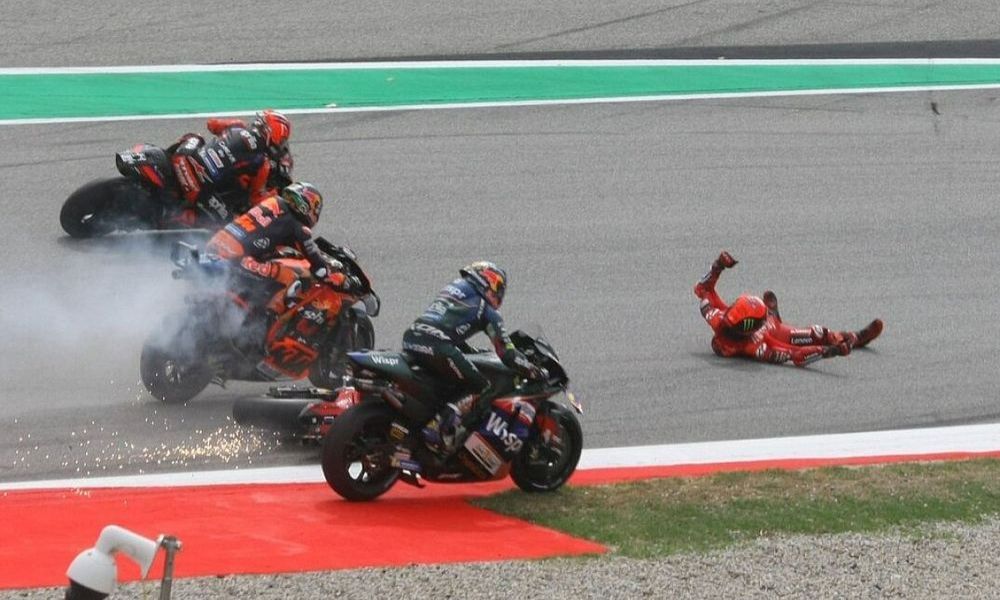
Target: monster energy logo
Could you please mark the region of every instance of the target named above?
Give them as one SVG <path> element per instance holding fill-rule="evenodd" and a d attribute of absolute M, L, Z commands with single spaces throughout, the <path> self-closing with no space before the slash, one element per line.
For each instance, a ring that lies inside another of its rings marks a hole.
<path fill-rule="evenodd" d="M 755 326 L 757 320 L 752 318 L 747 318 L 743 320 L 742 325 L 744 331 L 751 331 Z"/>

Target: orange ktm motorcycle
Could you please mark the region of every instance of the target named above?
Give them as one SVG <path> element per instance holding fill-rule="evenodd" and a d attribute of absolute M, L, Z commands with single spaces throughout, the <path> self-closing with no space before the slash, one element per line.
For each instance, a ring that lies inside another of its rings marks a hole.
<path fill-rule="evenodd" d="M 145 386 L 152 395 L 167 403 L 183 403 L 196 396 L 212 382 L 222 386 L 229 380 L 262 381 L 308 379 L 316 386 L 337 387 L 347 366 L 346 352 L 372 348 L 374 344 L 374 327 L 371 319 L 379 313 L 380 301 L 356 256 L 350 249 L 333 245 L 323 238 L 316 238 L 317 246 L 332 261 L 336 261 L 345 275 L 356 277 L 359 283 L 348 293 L 335 289 L 327 283 L 307 277 L 304 289 L 293 290 L 279 314 L 264 309 L 271 293 L 231 273 L 227 262 L 200 253 L 195 247 L 180 241 L 175 244 L 171 257 L 175 265 L 174 278 L 195 282 L 195 290 L 185 298 L 185 308 L 167 316 L 145 342 L 140 359 L 140 375 Z M 305 276 L 309 273 L 308 260 L 289 248 L 279 259 Z M 272 335 L 278 348 L 268 359 L 267 377 L 257 368 L 266 357 L 265 340 Z"/>
<path fill-rule="evenodd" d="M 60 213 L 60 224 L 71 237 L 78 238 L 100 237 L 117 231 L 156 230 L 172 230 L 198 228 L 214 231 L 222 228 L 235 216 L 250 209 L 249 195 L 245 190 L 239 189 L 223 192 L 209 197 L 195 206 L 196 214 L 193 223 L 185 212 L 179 186 L 174 175 L 170 157 L 176 148 L 177 143 L 165 149 L 149 144 L 137 144 L 116 154 L 116 166 L 121 176 L 93 180 L 78 188 L 65 200 Z M 278 190 L 291 183 L 292 156 L 288 154 L 273 164 L 267 188 Z"/>

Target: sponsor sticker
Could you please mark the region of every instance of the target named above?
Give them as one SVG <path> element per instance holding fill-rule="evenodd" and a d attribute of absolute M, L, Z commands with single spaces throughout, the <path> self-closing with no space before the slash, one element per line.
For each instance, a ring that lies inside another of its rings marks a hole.
<path fill-rule="evenodd" d="M 503 465 L 504 461 L 487 441 L 477 432 L 474 432 L 466 441 L 464 446 L 469 452 L 491 475 L 495 475 Z"/>
<path fill-rule="evenodd" d="M 394 356 L 381 354 L 376 354 L 374 353 L 369 355 L 372 362 L 379 365 L 386 366 L 395 366 L 399 365 L 400 361 L 399 357 Z"/>

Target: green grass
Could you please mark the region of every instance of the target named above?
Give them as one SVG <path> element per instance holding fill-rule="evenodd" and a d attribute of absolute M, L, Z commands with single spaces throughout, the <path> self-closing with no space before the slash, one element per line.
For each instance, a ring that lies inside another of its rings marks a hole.
<path fill-rule="evenodd" d="M 767 471 L 752 473 L 732 473 L 696 478 L 670 478 L 607 486 L 565 487 L 553 494 L 531 494 L 515 491 L 477 500 L 476 505 L 608 545 L 614 553 L 629 557 L 648 558 L 683 552 L 708 550 L 775 534 L 825 534 L 847 532 L 875 532 L 893 529 L 915 530 L 923 523 L 945 521 L 975 522 L 1000 512 L 1000 460 L 983 460 L 906 464 L 857 468 L 828 468 L 799 471 Z"/>

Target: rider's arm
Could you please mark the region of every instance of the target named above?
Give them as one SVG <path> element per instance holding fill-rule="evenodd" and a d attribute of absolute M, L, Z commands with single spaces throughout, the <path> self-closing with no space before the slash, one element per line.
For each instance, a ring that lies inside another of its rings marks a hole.
<path fill-rule="evenodd" d="M 321 279 L 344 291 L 350 291 L 356 288 L 359 282 L 356 278 L 350 276 L 342 271 L 343 265 L 329 257 L 321 251 L 313 239 L 309 228 L 300 224 L 296 230 L 296 242 L 295 246 L 309 261 L 311 274 L 318 279 Z"/>
<path fill-rule="evenodd" d="M 271 172 L 272 166 L 262 142 L 253 133 L 242 127 L 229 127 L 222 132 L 219 139 L 224 141 L 231 155 L 235 179 L 239 186 L 247 192 L 250 205 L 255 206 L 273 194 L 267 185 Z"/>
<path fill-rule="evenodd" d="M 719 256 L 712 264 L 709 272 L 701 278 L 694 288 L 694 294 L 699 298 L 707 302 L 713 307 L 724 311 L 727 307 L 726 303 L 719 297 L 715 290 L 716 284 L 723 270 L 734 266 L 738 263 L 728 252 L 722 251 Z"/>
<path fill-rule="evenodd" d="M 718 328 L 724 313 L 728 306 L 716 292 L 715 286 L 723 270 L 733 266 L 738 262 L 726 252 L 722 252 L 713 263 L 709 272 L 695 285 L 694 290 L 695 295 L 702 300 L 700 310 L 703 317 L 714 330 Z"/>
<path fill-rule="evenodd" d="M 502 317 L 499 312 L 486 305 L 485 310 L 486 325 L 485 332 L 491 341 L 497 354 L 505 365 L 523 376 L 533 378 L 538 376 L 539 370 L 524 354 L 517 350 L 505 329 Z"/>
<path fill-rule="evenodd" d="M 322 269 L 329 269 L 328 261 L 325 254 L 321 251 L 312 237 L 311 230 L 306 226 L 301 224 L 296 221 L 294 232 L 295 240 L 295 247 L 308 259 L 312 273 L 316 273 Z"/>
<path fill-rule="evenodd" d="M 250 174 L 246 182 L 246 187 L 249 194 L 250 206 L 254 206 L 275 193 L 277 192 L 267 187 L 268 180 L 271 172 L 271 160 L 264 160 L 256 172 Z"/>
<path fill-rule="evenodd" d="M 213 134 L 217 136 L 227 129 L 236 126 L 245 128 L 246 124 L 243 120 L 236 118 L 209 118 L 206 122 L 206 128 Z"/>

